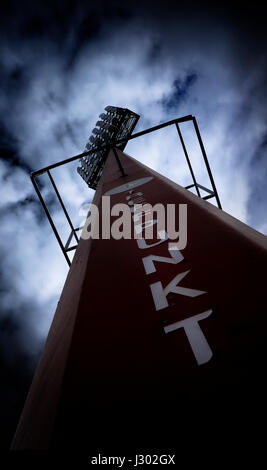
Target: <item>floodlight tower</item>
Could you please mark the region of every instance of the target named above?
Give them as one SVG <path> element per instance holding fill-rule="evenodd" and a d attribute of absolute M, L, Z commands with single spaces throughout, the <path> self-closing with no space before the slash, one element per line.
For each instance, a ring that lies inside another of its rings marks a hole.
<path fill-rule="evenodd" d="M 110 147 L 109 146 L 103 149 L 98 150 L 99 146 L 103 145 L 122 140 L 122 142 L 117 144 L 117 148 L 123 150 L 127 144 L 127 140 L 132 133 L 138 121 L 139 117 L 138 115 L 127 109 L 110 106 L 105 107 L 106 113 L 101 113 L 100 116 L 101 120 L 97 121 L 96 126 L 92 132 L 95 135 L 90 136 L 89 141 L 86 145 L 86 149 L 94 152 L 87 156 L 80 158 L 81 166 L 76 169 L 82 178 L 83 178 L 90 188 L 96 189 L 106 161 Z M 115 150 L 115 154 L 118 164 L 120 165 L 120 163 Z M 123 168 L 120 166 L 120 169 L 123 175 Z"/>
<path fill-rule="evenodd" d="M 13 449 L 81 449 L 87 451 L 115 439 L 120 446 L 133 440 L 144 445 L 177 442 L 177 433 L 173 431 L 172 420 L 178 433 L 183 412 L 187 416 L 194 403 L 204 408 L 210 400 L 220 402 L 222 390 L 225 397 L 245 389 L 251 392 L 257 368 L 261 368 L 265 351 L 266 331 L 266 289 L 264 274 L 267 258 L 267 244 L 264 236 L 222 211 L 218 195 L 195 117 L 188 115 L 132 135 L 138 116 L 130 110 L 108 106 L 94 130 L 84 153 L 57 164 L 51 165 L 32 175 L 33 182 L 56 236 L 60 240 L 47 208 L 35 182 L 35 177 L 41 173 L 50 172 L 54 168 L 80 158 L 78 172 L 90 187 L 96 189 L 93 203 L 100 211 L 100 230 L 108 230 L 104 204 L 109 196 L 111 214 L 116 204 L 127 204 L 131 210 L 135 204 L 162 204 L 164 208 L 173 203 L 177 221 L 179 218 L 179 204 L 187 207 L 187 245 L 183 248 L 177 246 L 179 236 L 170 244 L 168 232 L 154 234 L 148 241 L 143 234 L 144 219 L 137 217 L 142 236 L 138 238 L 118 239 L 108 236 L 98 238 L 81 237 L 51 326 L 45 347 L 30 390 L 13 443 Z M 127 141 L 170 125 L 175 125 L 194 182 L 185 189 L 137 161 L 123 152 Z M 189 121 L 193 123 L 210 180 L 211 188 L 204 187 L 196 180 L 179 124 Z M 60 244 L 66 260 L 70 249 L 68 240 L 67 246 Z M 131 212 L 133 230 L 136 225 L 135 214 Z M 214 197 L 218 207 L 207 202 Z M 71 224 L 71 235 L 78 234 Z M 205 191 L 205 196 L 201 197 L 200 190 Z M 194 187 L 197 195 L 189 191 Z"/>

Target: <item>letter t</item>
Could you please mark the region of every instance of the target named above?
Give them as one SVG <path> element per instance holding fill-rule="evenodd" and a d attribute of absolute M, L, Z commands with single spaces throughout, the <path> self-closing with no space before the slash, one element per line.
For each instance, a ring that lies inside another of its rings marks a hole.
<path fill-rule="evenodd" d="M 197 362 L 200 365 L 205 363 L 209 361 L 213 354 L 207 341 L 198 323 L 199 321 L 208 317 L 212 312 L 212 310 L 208 310 L 204 312 L 193 316 L 181 321 L 165 326 L 164 328 L 165 334 L 183 327 Z"/>

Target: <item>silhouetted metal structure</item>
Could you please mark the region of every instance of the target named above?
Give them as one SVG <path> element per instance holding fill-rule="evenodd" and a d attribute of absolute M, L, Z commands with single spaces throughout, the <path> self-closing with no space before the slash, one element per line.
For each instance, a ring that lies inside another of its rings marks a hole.
<path fill-rule="evenodd" d="M 179 137 L 192 179 L 193 183 L 185 187 L 185 189 L 195 189 L 198 196 L 201 197 L 200 188 L 208 194 L 202 198 L 205 200 L 215 198 L 218 207 L 221 209 L 221 204 L 202 139 L 199 130 L 195 116 L 190 115 L 175 119 L 136 133 L 131 134 L 140 116 L 127 109 L 106 106 L 107 114 L 100 114 L 104 123 L 104 116 L 112 116 L 109 111 L 114 109 L 121 110 L 117 113 L 122 119 L 115 121 L 119 123 L 116 133 L 106 133 L 110 137 L 93 143 L 87 144 L 89 148 L 83 153 L 63 160 L 54 164 L 50 165 L 32 173 L 31 178 L 34 187 L 46 214 L 52 229 L 68 264 L 72 264 L 67 253 L 77 248 L 78 240 L 77 232 L 81 231 L 82 227 L 74 228 L 64 203 L 59 193 L 54 180 L 51 174 L 51 170 L 72 162 L 78 159 L 86 169 L 88 167 L 83 163 L 93 161 L 90 172 L 87 176 L 85 170 L 81 170 L 79 166 L 77 171 L 91 188 L 96 188 L 103 170 L 103 166 L 110 148 L 113 149 L 117 164 L 122 176 L 126 176 L 124 170 L 120 162 L 116 148 L 123 150 L 129 141 L 169 126 L 175 126 Z M 46 203 L 39 189 L 36 179 L 37 177 L 47 173 L 50 181 L 71 229 L 68 239 L 65 246 L 56 228 Z M 192 121 L 194 127 L 210 182 L 211 188 L 206 187 L 197 182 L 197 181 L 181 131 L 179 124 Z M 73 238 L 77 241 L 75 245 L 70 246 Z M 113 126 L 112 120 L 108 122 L 108 126 Z M 114 139 L 116 134 L 116 142 Z"/>

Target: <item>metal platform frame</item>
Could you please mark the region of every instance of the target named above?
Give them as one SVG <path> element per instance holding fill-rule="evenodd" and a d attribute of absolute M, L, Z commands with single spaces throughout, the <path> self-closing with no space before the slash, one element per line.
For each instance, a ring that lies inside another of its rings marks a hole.
<path fill-rule="evenodd" d="M 184 188 L 187 189 L 195 188 L 197 195 L 201 198 L 200 188 L 208 194 L 201 199 L 207 200 L 215 197 L 218 208 L 222 209 L 218 194 L 212 174 L 206 153 L 195 116 L 188 115 L 161 124 L 131 135 L 130 137 L 117 140 L 116 142 L 106 144 L 94 149 L 66 159 L 57 163 L 50 165 L 32 173 L 31 180 L 37 194 L 46 214 L 58 242 L 69 266 L 71 265 L 71 261 L 67 253 L 76 249 L 78 245 L 79 239 L 77 234 L 83 227 L 74 228 L 71 220 L 51 174 L 51 170 L 79 159 L 92 153 L 101 150 L 113 149 L 114 155 L 120 169 L 122 176 L 126 176 L 116 151 L 116 146 L 122 143 L 142 136 L 169 126 L 175 125 L 193 181 L 193 183 Z M 178 124 L 192 120 L 201 151 L 211 184 L 212 189 L 209 189 L 197 182 L 190 160 L 179 125 Z M 47 173 L 59 202 L 65 215 L 71 230 L 70 235 L 65 245 L 64 245 L 56 228 L 50 213 L 37 184 L 36 177 Z M 78 244 L 69 247 L 73 236 Z"/>

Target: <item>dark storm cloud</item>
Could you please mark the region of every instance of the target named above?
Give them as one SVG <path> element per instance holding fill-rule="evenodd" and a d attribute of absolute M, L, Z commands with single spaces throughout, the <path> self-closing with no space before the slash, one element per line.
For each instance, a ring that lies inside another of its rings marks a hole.
<path fill-rule="evenodd" d="M 13 166 L 18 166 L 28 172 L 31 172 L 31 167 L 22 159 L 20 157 L 18 149 L 18 143 L 16 137 L 8 131 L 2 123 L 0 123 L 0 159 L 5 160 L 8 165 L 5 173 L 2 178 L 6 178 L 11 172 Z"/>
<path fill-rule="evenodd" d="M 263 139 L 256 151 L 253 157 L 250 167 L 250 178 L 249 183 L 252 187 L 251 196 L 248 204 L 249 206 L 249 218 L 248 223 L 252 226 L 259 226 L 266 221 L 266 217 L 267 211 L 266 212 L 267 196 L 267 133 Z M 265 203 L 261 204 L 263 200 Z"/>
<path fill-rule="evenodd" d="M 176 110 L 180 104 L 182 100 L 185 100 L 189 93 L 191 88 L 197 79 L 197 74 L 195 73 L 188 74 L 184 79 L 177 78 L 173 83 L 172 86 L 173 91 L 166 97 L 161 100 L 161 104 L 167 113 L 169 110 L 170 112 L 174 109 Z"/>

